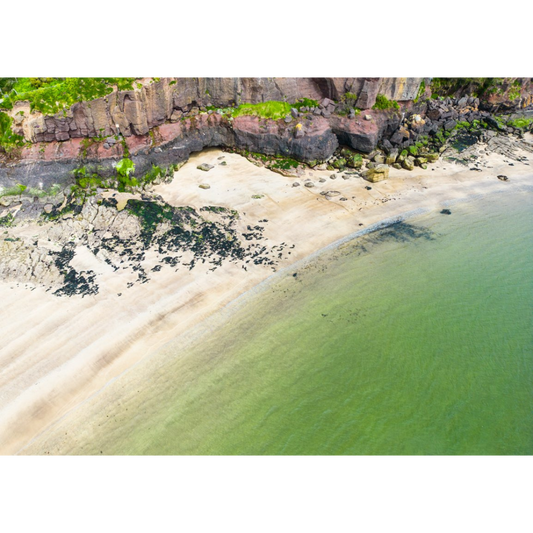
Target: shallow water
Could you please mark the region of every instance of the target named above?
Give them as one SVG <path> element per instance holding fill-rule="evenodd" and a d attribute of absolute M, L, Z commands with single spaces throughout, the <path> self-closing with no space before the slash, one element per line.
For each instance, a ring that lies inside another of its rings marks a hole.
<path fill-rule="evenodd" d="M 448 206 L 452 215 L 433 212 L 356 239 L 288 273 L 227 315 L 222 323 L 196 345 L 183 351 L 177 342 L 136 369 L 136 375 L 115 384 L 121 395 L 116 401 L 97 406 L 98 417 L 89 418 L 75 453 L 141 454 L 533 454 L 533 193 L 526 190 Z"/>

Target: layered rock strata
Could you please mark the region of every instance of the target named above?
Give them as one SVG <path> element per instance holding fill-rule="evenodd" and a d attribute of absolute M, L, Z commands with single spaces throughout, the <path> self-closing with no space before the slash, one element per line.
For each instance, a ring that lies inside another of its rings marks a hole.
<path fill-rule="evenodd" d="M 19 101 L 11 114 L 15 121 L 14 131 L 30 142 L 64 141 L 75 138 L 105 136 L 121 134 L 125 137 L 147 134 L 153 128 L 207 106 L 220 107 L 236 106 L 243 103 L 257 103 L 275 100 L 293 103 L 302 98 L 317 100 L 327 99 L 340 100 L 346 93 L 354 98 L 354 105 L 361 109 L 370 109 L 375 104 L 377 95 L 382 94 L 391 100 L 404 101 L 413 100 L 416 96 L 423 78 L 165 78 L 155 82 L 142 84 L 135 90 L 114 92 L 103 98 L 77 103 L 64 112 L 51 116 L 30 113 L 29 105 Z"/>

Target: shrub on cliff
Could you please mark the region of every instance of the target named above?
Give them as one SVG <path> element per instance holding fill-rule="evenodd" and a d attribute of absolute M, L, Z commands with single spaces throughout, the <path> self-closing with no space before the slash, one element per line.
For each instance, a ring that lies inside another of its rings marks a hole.
<path fill-rule="evenodd" d="M 24 143 L 24 139 L 20 136 L 13 133 L 11 129 L 12 119 L 7 113 L 0 112 L 0 150 L 7 152 L 18 146 L 22 146 Z"/>
<path fill-rule="evenodd" d="M 379 94 L 378 94 L 376 98 L 376 101 L 373 107 L 373 109 L 383 110 L 388 109 L 394 108 L 395 109 L 399 109 L 399 105 L 397 101 L 393 100 L 389 100 L 385 95 Z"/>

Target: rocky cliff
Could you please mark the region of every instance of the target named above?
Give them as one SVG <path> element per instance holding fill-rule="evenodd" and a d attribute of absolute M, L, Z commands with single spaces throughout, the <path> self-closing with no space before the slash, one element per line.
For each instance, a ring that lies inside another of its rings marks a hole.
<path fill-rule="evenodd" d="M 378 94 L 384 94 L 388 99 L 402 102 L 415 99 L 423 78 L 166 78 L 142 84 L 133 91 L 117 91 L 104 98 L 75 104 L 70 109 L 52 116 L 31 113 L 28 103 L 18 102 L 11 114 L 15 122 L 14 131 L 30 142 L 65 141 L 72 138 L 107 136 L 121 134 L 126 137 L 146 134 L 152 129 L 168 121 L 174 121 L 207 106 L 221 107 L 236 106 L 242 103 L 255 103 L 275 100 L 293 103 L 302 98 L 321 100 L 326 98 L 338 101 L 348 94 L 354 97 L 354 106 L 363 110 L 372 108 Z"/>
<path fill-rule="evenodd" d="M 160 82 L 151 82 L 140 85 L 136 90 L 115 92 L 105 98 L 77 104 L 65 112 L 52 116 L 33 114 L 28 103 L 19 102 L 11 113 L 14 120 L 14 131 L 32 143 L 57 141 L 62 142 L 70 139 L 104 137 L 121 134 L 126 137 L 146 134 L 153 129 L 169 121 L 177 121 L 195 109 L 212 106 L 223 107 L 245 103 L 257 103 L 272 100 L 284 100 L 292 103 L 302 98 L 321 100 L 327 98 L 338 101 L 348 94 L 355 106 L 363 110 L 372 109 L 379 94 L 399 102 L 411 102 L 420 95 L 422 84 L 430 85 L 434 75 L 420 74 L 211 74 L 163 75 Z M 532 75 L 502 75 L 489 81 L 495 81 L 494 86 L 487 92 L 485 101 L 491 108 L 525 106 L 533 103 L 533 92 Z M 474 91 L 487 82 L 487 75 L 438 75 L 438 85 L 446 94 L 463 90 Z"/>
<path fill-rule="evenodd" d="M 77 103 L 52 117 L 32 112 L 28 102 L 17 102 L 9 112 L 14 132 L 24 136 L 26 146 L 0 161 L 0 187 L 12 187 L 18 184 L 45 189 L 53 184 L 72 181 L 72 170 L 89 164 L 102 176 L 111 175 L 119 159 L 130 157 L 136 165 L 135 176 L 142 176 L 155 166 L 165 168 L 186 161 L 191 153 L 214 146 L 288 157 L 309 163 L 328 160 L 341 144 L 368 155 L 380 144 L 389 153 L 392 148 L 404 149 L 417 142 L 421 136 L 435 135 L 439 130 L 452 130 L 459 121 L 473 122 L 486 118 L 495 105 L 508 111 L 530 105 L 533 99 L 533 84 L 530 79 L 515 79 L 492 86 L 486 80 L 460 83 L 453 80 L 436 80 L 430 90 L 430 78 L 165 78 L 139 80 L 134 90 L 115 91 L 105 97 Z M 280 101 L 295 104 L 307 98 L 308 105 L 293 108 L 287 116 L 278 120 L 267 119 L 260 116 L 233 116 L 230 110 L 241 104 Z M 462 96 L 475 90 L 483 91 L 483 97 Z M 453 96 L 429 99 L 432 91 Z M 384 101 L 391 104 L 387 110 L 379 103 Z"/>

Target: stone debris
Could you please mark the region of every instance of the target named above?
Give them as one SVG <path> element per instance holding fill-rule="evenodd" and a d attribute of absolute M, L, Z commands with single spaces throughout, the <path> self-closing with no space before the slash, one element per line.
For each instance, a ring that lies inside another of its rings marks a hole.
<path fill-rule="evenodd" d="M 199 170 L 207 172 L 208 171 L 214 168 L 214 166 L 206 163 L 201 163 L 203 164 L 198 165 L 197 168 Z"/>

